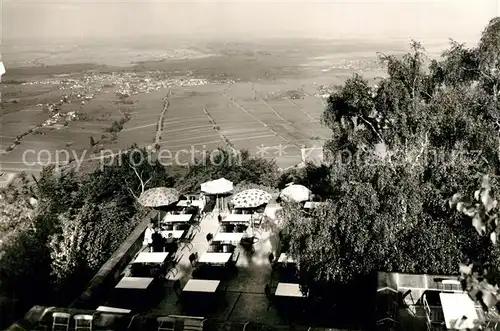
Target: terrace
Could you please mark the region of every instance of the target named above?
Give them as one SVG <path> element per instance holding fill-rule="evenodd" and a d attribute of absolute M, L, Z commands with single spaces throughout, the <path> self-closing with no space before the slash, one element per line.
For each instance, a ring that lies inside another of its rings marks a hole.
<path fill-rule="evenodd" d="M 178 326 L 195 321 L 204 321 L 204 329 L 236 329 L 240 330 L 287 329 L 291 327 L 307 330 L 312 327 L 333 327 L 336 323 L 331 310 L 325 308 L 325 303 L 318 303 L 302 291 L 295 276 L 297 268 L 293 259 L 284 253 L 278 224 L 272 217 L 262 216 L 251 221 L 254 216 L 250 214 L 222 214 L 222 220 L 218 219 L 218 213 L 210 213 L 202 218 L 198 213 L 188 214 L 189 208 L 198 203 L 181 201 L 178 208 L 185 211 L 175 215 L 167 215 L 161 218 L 168 228 L 161 233 L 167 238 L 169 233 L 177 240 L 178 250 L 174 251 L 167 248 L 151 254 L 149 247 L 142 245 L 145 229 L 150 220 L 146 219 L 134 232 L 124 245 L 125 252 L 116 255 L 110 259 L 113 263 L 102 268 L 107 274 L 98 275 L 84 294 L 67 309 L 47 309 L 44 314 L 42 307 L 35 315 L 41 329 L 51 329 L 54 318 L 53 311 L 71 314 L 64 316 L 62 323 L 69 323 L 72 329 L 74 315 L 92 315 L 94 329 L 115 330 L 139 330 L 157 328 L 158 317 L 171 317 Z M 274 215 L 278 205 L 270 204 L 268 209 L 260 215 Z M 255 237 L 251 242 L 244 239 Z M 192 317 L 201 316 L 201 320 Z"/>

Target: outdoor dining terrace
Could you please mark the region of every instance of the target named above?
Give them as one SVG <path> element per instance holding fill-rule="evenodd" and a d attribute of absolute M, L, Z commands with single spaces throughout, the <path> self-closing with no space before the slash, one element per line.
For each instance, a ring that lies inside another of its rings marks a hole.
<path fill-rule="evenodd" d="M 251 251 L 237 242 L 248 236 L 251 230 L 247 227 L 243 233 L 234 231 L 241 222 L 232 223 L 227 221 L 233 214 L 225 213 L 221 222 L 215 214 L 201 219 L 197 228 L 186 229 L 184 236 L 195 233 L 190 245 L 180 245 L 177 252 L 152 252 L 146 245 L 137 253 L 109 292 L 93 310 L 81 311 L 77 309 L 55 310 L 62 313 L 62 327 L 57 325 L 54 329 L 54 315 L 46 316 L 36 329 L 51 330 L 77 330 L 74 317 L 78 315 L 88 316 L 87 327 L 92 323 L 92 330 L 162 330 L 161 319 L 175 323 L 175 330 L 184 328 L 185 320 L 198 322 L 198 330 L 219 329 L 249 330 L 286 329 L 289 324 L 305 331 L 312 327 L 322 327 L 314 305 L 298 284 L 296 262 L 282 250 L 279 232 L 270 231 L 276 226 L 273 220 L 266 218 L 261 224 Z M 217 241 L 216 245 L 229 244 L 234 248 L 228 252 L 220 248 L 209 248 Z M 228 228 L 234 227 L 233 232 L 225 232 Z M 213 234 L 208 241 L 207 234 Z M 198 256 L 194 260 L 189 256 Z M 169 268 L 176 271 L 168 272 Z M 164 272 L 158 272 L 162 267 Z"/>
<path fill-rule="evenodd" d="M 96 310 L 127 309 L 127 314 L 140 313 L 199 316 L 234 321 L 246 321 L 250 315 L 253 321 L 280 325 L 307 316 L 307 295 L 302 293 L 296 275 L 297 267 L 293 260 L 281 251 L 282 247 L 277 229 L 273 220 L 261 217 L 260 224 L 251 229 L 250 224 L 253 215 L 224 213 L 220 222 L 217 214 L 207 216 L 178 232 L 174 237 L 178 240 L 179 249 L 175 252 L 153 252 L 146 246 L 136 255 L 109 297 Z M 183 218 L 186 214 L 164 216 L 163 221 L 176 225 L 189 223 L 192 218 L 196 219 L 200 215 L 195 215 Z M 172 230 L 161 231 L 168 235 Z"/>
<path fill-rule="evenodd" d="M 134 231 L 135 244 L 126 249 L 130 255 L 121 269 L 112 269 L 113 275 L 100 290 L 87 290 L 81 298 L 71 305 L 72 309 L 83 309 L 94 312 L 77 319 L 87 325 L 87 330 L 97 329 L 110 330 L 121 329 L 125 326 L 103 328 L 100 317 L 110 315 L 130 321 L 126 328 L 141 330 L 144 326 L 133 327 L 134 316 L 156 321 L 158 330 L 174 330 L 187 321 L 192 330 L 202 330 L 204 321 L 221 321 L 242 326 L 249 322 L 272 326 L 289 325 L 309 327 L 334 326 L 337 322 L 345 320 L 345 314 L 326 299 L 322 288 L 304 288 L 300 283 L 300 267 L 288 253 L 288 238 L 275 216 L 280 207 L 269 194 L 261 190 L 251 189 L 234 195 L 231 200 L 233 206 L 228 209 L 227 200 L 209 204 L 202 196 L 179 201 L 172 188 L 152 189 L 151 199 L 142 199 L 144 204 L 154 207 L 158 202 L 160 195 L 171 195 L 168 211 L 154 212 L 152 218 L 144 221 L 140 232 Z M 70 316 L 64 314 L 62 328 L 68 330 L 70 324 L 75 325 L 74 314 Z M 217 209 L 206 209 L 207 204 Z M 58 314 L 52 316 L 53 324 Z M 153 323 L 147 329 L 153 329 Z"/>

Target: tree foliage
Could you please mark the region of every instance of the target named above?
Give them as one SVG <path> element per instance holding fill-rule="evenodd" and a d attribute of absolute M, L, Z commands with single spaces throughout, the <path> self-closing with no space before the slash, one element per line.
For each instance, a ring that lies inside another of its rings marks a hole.
<path fill-rule="evenodd" d="M 1 192 L 2 199 L 0 199 L 2 232 L 4 236 L 1 243 L 0 270 L 0 295 L 25 303 L 20 311 L 30 308 L 34 304 L 45 304 L 49 305 L 66 304 L 82 291 L 92 276 L 124 241 L 147 210 L 136 204 L 136 198 L 143 189 L 158 186 L 175 186 L 175 180 L 159 162 L 151 160 L 146 151 L 134 146 L 129 152 L 120 156 L 113 164 L 102 166 L 88 174 L 78 174 L 72 171 L 57 171 L 53 168 L 45 168 L 36 181 L 28 181 L 25 177 L 21 177 L 21 182 Z"/>
<path fill-rule="evenodd" d="M 490 243 L 468 225 L 466 215 L 454 213 L 445 201 L 456 192 L 471 192 L 477 184 L 477 174 L 485 173 L 498 174 L 500 137 L 499 133 L 497 95 L 500 20 L 494 18 L 485 30 L 477 48 L 470 49 L 454 41 L 439 59 L 431 60 L 426 57 L 424 48 L 417 42 L 411 43 L 411 52 L 403 56 L 380 55 L 387 68 L 387 75 L 375 85 L 357 75 L 347 80 L 341 89 L 330 96 L 322 120 L 332 131 L 332 138 L 324 145 L 324 152 L 331 164 L 327 175 L 330 192 L 327 206 L 307 214 L 292 205 L 286 208 L 284 214 L 289 231 L 291 252 L 301 263 L 301 268 L 307 269 L 319 280 L 346 282 L 375 270 L 445 274 L 458 272 L 457 265 L 464 261 L 474 261 L 491 266 L 495 261 Z M 474 213 L 476 227 L 491 223 L 477 221 L 487 214 L 484 210 Z M 283 181 L 299 177 L 297 172 L 283 177 Z M 469 208 L 461 205 L 462 210 Z"/>

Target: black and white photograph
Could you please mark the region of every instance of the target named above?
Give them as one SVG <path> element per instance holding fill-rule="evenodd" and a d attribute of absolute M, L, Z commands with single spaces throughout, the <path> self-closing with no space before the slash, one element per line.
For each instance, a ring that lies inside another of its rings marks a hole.
<path fill-rule="evenodd" d="M 449 330 L 500 331 L 500 153 L 500 0 L 0 0 L 0 330 L 17 331 L 444 331 Z"/>

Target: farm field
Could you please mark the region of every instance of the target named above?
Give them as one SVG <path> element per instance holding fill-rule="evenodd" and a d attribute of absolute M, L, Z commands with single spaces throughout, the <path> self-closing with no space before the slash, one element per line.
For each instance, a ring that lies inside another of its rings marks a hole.
<path fill-rule="evenodd" d="M 362 73 L 372 84 L 382 72 L 376 62 L 376 51 L 402 51 L 400 45 L 383 45 L 331 42 L 279 41 L 252 43 L 211 43 L 193 48 L 205 50 L 192 56 L 188 42 L 179 51 L 166 49 L 156 60 L 130 58 L 132 63 L 124 66 L 123 59 L 136 53 L 138 46 L 145 54 L 150 49 L 143 45 L 122 47 L 112 46 L 113 50 L 122 49 L 124 53 L 115 59 L 112 50 L 107 53 L 105 45 L 96 45 L 85 49 L 85 54 L 100 53 L 94 59 L 96 63 L 83 63 L 77 46 L 62 49 L 59 63 L 57 51 L 37 58 L 36 66 L 13 67 L 4 77 L 8 84 L 2 84 L 2 113 L 0 119 L 0 172 L 39 172 L 42 166 L 33 162 L 44 164 L 59 150 L 65 150 L 76 157 L 99 155 L 99 150 L 118 152 L 136 144 L 140 147 L 150 147 L 157 143 L 166 161 L 181 163 L 192 162 L 219 147 L 249 150 L 251 154 L 276 160 L 280 167 L 285 168 L 299 164 L 302 160 L 304 149 L 316 149 L 321 154 L 321 147 L 331 132 L 319 123 L 326 103 L 325 97 L 354 73 Z M 31 132 L 31 130 L 50 119 L 50 124 Z M 154 57 L 160 46 L 154 44 L 150 55 Z M 15 60 L 15 49 L 5 58 Z M 66 97 L 73 99 L 71 103 L 61 101 Z M 15 141 L 16 145 L 12 150 L 6 151 Z M 73 114 L 70 121 L 64 118 Z"/>
<path fill-rule="evenodd" d="M 90 136 L 97 144 L 102 143 L 106 145 L 111 144 L 108 131 L 114 121 L 119 121 L 123 116 L 117 104 L 113 94 L 103 93 L 89 101 L 83 106 L 78 103 L 61 104 L 60 114 L 77 113 L 79 117 L 68 120 L 63 117 L 50 125 L 40 126 L 55 115 L 39 107 L 32 106 L 2 116 L 2 133 L 0 150 L 4 150 L 0 157 L 0 171 L 7 171 L 37 173 L 46 165 L 56 162 L 65 162 L 71 159 L 86 157 L 91 155 L 93 151 L 90 145 Z M 10 152 L 6 153 L 5 149 L 12 145 L 16 137 L 21 136 L 19 142 Z M 28 131 L 38 126 L 34 132 Z"/>
<path fill-rule="evenodd" d="M 38 172 L 50 156 L 53 160 L 58 151 L 64 150 L 79 157 L 91 155 L 90 136 L 103 148 L 117 152 L 135 144 L 142 147 L 154 144 L 160 115 L 164 105 L 164 98 L 168 97 L 169 105 L 165 113 L 158 142 L 164 157 L 181 164 L 197 160 L 204 154 L 221 147 L 232 147 L 238 150 L 249 150 L 251 154 L 273 159 L 283 168 L 293 166 L 301 162 L 301 148 L 320 147 L 329 135 L 329 130 L 323 127 L 319 121 L 324 108 L 322 101 L 314 96 L 305 94 L 299 99 L 293 99 L 286 95 L 305 86 L 301 80 L 284 84 L 274 82 L 253 84 L 242 82 L 230 84 L 213 84 L 167 89 L 131 96 L 126 103 L 120 102 L 111 90 L 99 94 L 85 105 L 66 104 L 62 106 L 64 112 L 77 111 L 80 117 L 63 126 L 28 134 L 14 150 L 2 156 L 1 164 L 4 171 L 14 169 L 25 160 L 26 165 L 18 168 Z M 32 107 L 2 116 L 2 124 L 8 128 L 2 131 L 2 149 L 14 142 L 15 137 L 46 120 L 50 115 L 39 108 Z M 109 139 L 109 129 L 114 121 L 118 122 L 126 116 L 130 117 L 113 139 Z M 284 92 L 283 86 L 291 90 Z M 60 158 L 66 158 L 65 154 L 60 154 Z"/>

